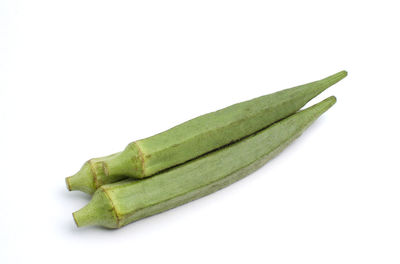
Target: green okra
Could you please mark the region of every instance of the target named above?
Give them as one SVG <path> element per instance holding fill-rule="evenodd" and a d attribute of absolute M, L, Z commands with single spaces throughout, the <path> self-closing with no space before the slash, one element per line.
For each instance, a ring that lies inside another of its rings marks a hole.
<path fill-rule="evenodd" d="M 276 155 L 295 139 L 310 125 L 336 102 L 336 98 L 332 96 L 317 104 L 282 120 L 269 127 L 241 140 L 154 176 L 137 181 L 129 180 L 101 186 L 94 194 L 88 205 L 73 214 L 77 226 L 99 225 L 109 228 L 118 228 L 139 219 L 165 211 L 209 194 L 237 181 L 259 168 Z"/>
<path fill-rule="evenodd" d="M 286 117 L 296 112 L 310 100 L 332 85 L 347 76 L 347 72 L 342 71 L 324 79 L 271 94 L 233 105 L 218 111 L 207 114 L 188 121 L 156 135 L 130 143 L 123 151 L 106 157 L 92 159 L 85 163 L 78 173 L 66 179 L 68 190 L 80 190 L 91 194 L 100 186 L 121 180 L 128 177 L 143 178 L 153 175 L 161 171 L 195 158 L 254 133 L 281 119 Z"/>

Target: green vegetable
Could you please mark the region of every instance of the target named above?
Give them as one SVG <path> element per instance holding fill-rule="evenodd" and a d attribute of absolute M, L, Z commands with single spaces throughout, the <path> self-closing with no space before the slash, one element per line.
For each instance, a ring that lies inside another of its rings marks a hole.
<path fill-rule="evenodd" d="M 237 142 L 171 169 L 152 177 L 137 181 L 127 181 L 101 186 L 95 193 L 88 205 L 73 214 L 76 223 L 79 227 L 89 225 L 99 225 L 110 228 L 118 228 L 132 222 L 164 211 L 178 206 L 216 191 L 244 177 L 259 168 L 276 155 L 295 139 L 322 114 L 336 102 L 336 97 L 330 97 L 323 101 L 276 123 L 265 129 Z"/>
<path fill-rule="evenodd" d="M 106 157 L 92 159 L 85 163 L 79 172 L 73 176 L 67 178 L 66 182 L 69 190 L 80 190 L 91 194 L 99 187 L 105 184 L 115 182 L 128 177 L 144 178 L 192 159 L 245 137 L 262 129 L 275 122 L 296 112 L 310 100 L 332 85 L 344 78 L 348 72 L 342 71 L 319 81 L 280 91 L 272 94 L 259 97 L 252 100 L 236 104 L 218 111 L 201 116 L 181 124 L 157 135 L 130 143 L 124 151 Z"/>

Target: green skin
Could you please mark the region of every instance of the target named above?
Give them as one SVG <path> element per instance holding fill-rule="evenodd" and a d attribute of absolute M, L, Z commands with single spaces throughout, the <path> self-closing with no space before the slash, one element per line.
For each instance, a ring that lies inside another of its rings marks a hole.
<path fill-rule="evenodd" d="M 117 183 L 101 186 L 94 194 L 88 205 L 73 214 L 77 226 L 99 225 L 109 228 L 118 228 L 139 219 L 159 213 L 199 198 L 216 191 L 241 179 L 262 166 L 281 151 L 294 140 L 301 135 L 303 131 L 336 102 L 336 98 L 332 96 L 317 104 L 282 120 L 265 129 L 237 142 L 149 178 L 141 180 L 128 180 Z"/>
<path fill-rule="evenodd" d="M 155 174 L 161 171 L 183 163 L 254 133 L 296 112 L 313 98 L 329 87 L 347 76 L 347 72 L 343 71 L 318 81 L 284 90 L 230 106 L 221 110 L 204 115 L 188 121 L 156 135 L 130 143 L 124 151 L 106 157 L 92 159 L 85 163 L 79 172 L 73 176 L 66 178 L 68 190 L 79 190 L 92 194 L 99 187 L 105 184 L 112 183 L 129 177 L 138 178 L 144 178 Z"/>

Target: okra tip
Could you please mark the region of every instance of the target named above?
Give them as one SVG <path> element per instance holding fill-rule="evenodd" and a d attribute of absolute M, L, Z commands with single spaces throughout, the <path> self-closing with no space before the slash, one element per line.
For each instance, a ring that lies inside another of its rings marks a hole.
<path fill-rule="evenodd" d="M 87 161 L 82 168 L 77 173 L 72 176 L 68 177 L 65 179 L 67 188 L 69 191 L 78 190 L 91 194 L 96 190 L 94 183 L 94 178 L 91 170 L 90 165 Z"/>
<path fill-rule="evenodd" d="M 330 106 L 334 105 L 337 101 L 337 98 L 335 96 L 331 96 L 327 98 L 322 101 L 323 102 L 327 102 L 329 105 Z"/>
<path fill-rule="evenodd" d="M 343 76 L 343 78 L 347 76 L 348 74 L 349 73 L 345 70 L 343 70 L 338 73 L 338 74 Z"/>
<path fill-rule="evenodd" d="M 101 186 L 94 194 L 90 202 L 84 207 L 77 211 L 73 213 L 73 217 L 76 224 L 79 227 L 94 225 L 98 225 L 110 228 L 115 228 L 119 227 L 118 218 L 114 206 L 105 190 Z"/>
<path fill-rule="evenodd" d="M 65 180 L 66 186 L 69 191 L 72 191 L 70 184 L 70 180 L 68 179 L 71 177 L 66 177 Z"/>
<path fill-rule="evenodd" d="M 99 220 L 101 220 L 102 216 L 92 212 L 94 211 L 87 208 L 89 207 L 83 207 L 83 208 L 73 213 L 72 214 L 74 221 L 77 227 L 81 227 L 95 225 L 100 225 Z"/>
<path fill-rule="evenodd" d="M 307 111 L 307 109 L 311 109 L 309 110 L 315 109 L 319 114 L 320 115 L 324 112 L 326 111 L 335 104 L 337 100 L 335 96 L 331 96 L 314 105 L 304 110 L 305 111 Z"/>
<path fill-rule="evenodd" d="M 344 70 L 337 73 L 327 77 L 326 78 L 321 80 L 321 81 L 326 82 L 331 86 L 331 85 L 335 84 L 344 78 L 348 75 L 348 72 Z"/>

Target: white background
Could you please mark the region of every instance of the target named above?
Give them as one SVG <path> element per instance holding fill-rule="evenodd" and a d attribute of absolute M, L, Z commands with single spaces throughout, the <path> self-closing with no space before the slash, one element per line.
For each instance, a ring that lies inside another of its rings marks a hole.
<path fill-rule="evenodd" d="M 162 263 L 400 263 L 400 223 L 399 122 L 400 21 L 398 1 L 353 1 L 349 0 L 323 1 L 224 1 L 218 0 L 182 1 L 16 0 L 1 0 L 0 5 L 0 202 L 0 263 Z M 77 229 L 70 214 L 89 202 L 89 196 L 78 192 L 67 192 L 63 178 L 74 174 L 87 159 L 120 151 L 131 141 L 149 136 L 194 117 L 238 102 L 325 77 L 341 70 L 348 70 L 349 76 L 311 102 L 316 102 L 335 94 L 339 101 L 297 141 L 259 171 L 223 190 L 191 203 L 115 230 L 94 227 Z"/>

